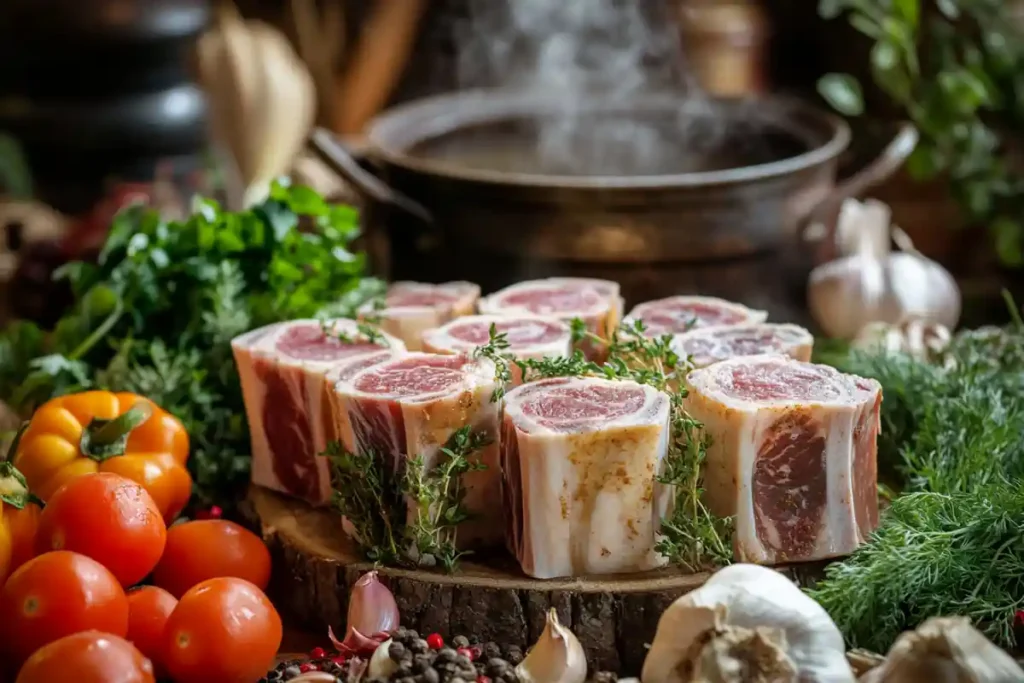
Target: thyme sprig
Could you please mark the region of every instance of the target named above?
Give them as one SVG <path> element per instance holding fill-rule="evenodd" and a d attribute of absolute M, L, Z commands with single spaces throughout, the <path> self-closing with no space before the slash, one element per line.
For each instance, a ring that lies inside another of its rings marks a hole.
<path fill-rule="evenodd" d="M 333 337 L 343 344 L 354 344 L 367 343 L 387 346 L 388 342 L 376 323 L 365 319 L 357 322 L 355 334 L 339 330 L 334 330 L 331 326 L 329 319 L 323 319 L 320 324 L 325 336 Z"/>
<path fill-rule="evenodd" d="M 622 326 L 607 340 L 587 329 L 583 321 L 572 320 L 573 342 L 589 342 L 607 349 L 607 358 L 603 365 L 587 360 L 578 349 L 571 358 L 525 359 L 517 361 L 525 377 L 532 379 L 547 377 L 591 376 L 614 380 L 632 380 L 668 393 L 670 397 L 670 439 L 663 470 L 656 481 L 672 488 L 674 500 L 670 513 L 662 522 L 656 550 L 675 564 L 689 571 L 699 571 L 726 564 L 732 560 L 732 520 L 713 515 L 703 502 L 703 467 L 710 438 L 703 430 L 703 425 L 688 414 L 683 406 L 687 393 L 682 381 L 692 367 L 688 358 L 681 358 L 671 347 L 671 335 L 649 338 L 641 320 Z"/>
<path fill-rule="evenodd" d="M 382 564 L 421 567 L 441 566 L 451 572 L 466 552 L 458 549 L 458 527 L 473 517 L 464 504 L 466 491 L 462 475 L 487 468 L 479 461 L 478 452 L 493 442 L 491 435 L 476 431 L 467 425 L 454 432 L 439 450 L 436 461 L 430 465 L 419 455 L 407 460 L 401 468 L 392 467 L 385 458 L 372 451 L 350 452 L 337 442 L 331 442 L 323 455 L 330 459 L 334 492 L 333 503 L 354 530 L 356 540 L 367 559 Z"/>
<path fill-rule="evenodd" d="M 503 397 L 508 386 L 511 382 L 511 365 L 513 358 L 509 352 L 510 344 L 506 333 L 498 333 L 496 325 L 492 323 L 489 328 L 489 339 L 487 343 L 476 348 L 473 353 L 473 358 L 487 358 L 495 364 L 495 379 L 496 387 L 491 397 L 491 402 L 498 402 Z"/>

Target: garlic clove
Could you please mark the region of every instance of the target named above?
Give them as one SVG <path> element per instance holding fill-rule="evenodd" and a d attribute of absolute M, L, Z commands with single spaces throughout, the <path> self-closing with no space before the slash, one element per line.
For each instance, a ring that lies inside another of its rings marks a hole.
<path fill-rule="evenodd" d="M 559 622 L 556 611 L 553 607 L 548 613 L 544 630 L 536 643 L 529 651 L 524 659 L 515 669 L 515 673 L 520 683 L 584 683 L 587 675 L 587 666 L 584 651 L 576 636 Z"/>
<path fill-rule="evenodd" d="M 397 669 L 399 665 L 390 657 L 390 647 L 393 639 L 388 639 L 379 645 L 373 653 L 369 661 L 366 672 L 366 678 L 371 680 L 376 679 L 388 680 Z"/>
<path fill-rule="evenodd" d="M 369 571 L 362 575 L 355 583 L 350 594 L 347 615 L 347 630 L 356 630 L 368 636 L 383 632 L 391 632 L 399 626 L 399 611 L 393 594 L 379 579 L 377 571 Z"/>
<path fill-rule="evenodd" d="M 711 633 L 707 634 L 705 642 L 697 643 L 691 661 L 687 663 L 692 671 L 689 679 L 696 682 L 717 683 L 798 683 L 798 673 L 795 665 L 786 653 L 787 646 L 785 632 L 781 630 L 761 627 L 753 629 L 730 626 L 719 626 Z"/>
<path fill-rule="evenodd" d="M 337 679 L 334 675 L 323 671 L 310 671 L 300 675 L 297 677 L 290 679 L 291 683 L 334 683 Z"/>

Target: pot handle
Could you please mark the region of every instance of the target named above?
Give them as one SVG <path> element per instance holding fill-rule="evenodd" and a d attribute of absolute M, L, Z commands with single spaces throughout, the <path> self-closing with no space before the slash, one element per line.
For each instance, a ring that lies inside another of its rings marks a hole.
<path fill-rule="evenodd" d="M 397 208 L 431 226 L 435 225 L 435 219 L 428 209 L 418 202 L 393 189 L 382 180 L 360 166 L 353 155 L 330 131 L 317 127 L 312 133 L 309 141 L 311 147 L 320 159 L 343 178 L 353 189 L 365 199 L 371 199 Z"/>
<path fill-rule="evenodd" d="M 858 197 L 871 188 L 887 180 L 903 166 L 917 145 L 919 134 L 915 126 L 908 122 L 903 122 L 894 136 L 873 161 L 841 181 L 821 200 L 813 207 L 798 227 L 797 235 L 803 243 L 833 243 L 837 216 L 843 202 L 848 199 Z"/>

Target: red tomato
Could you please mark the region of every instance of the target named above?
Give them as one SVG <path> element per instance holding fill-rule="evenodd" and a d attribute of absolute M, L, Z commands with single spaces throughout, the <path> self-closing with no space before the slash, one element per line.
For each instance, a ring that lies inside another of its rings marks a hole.
<path fill-rule="evenodd" d="M 261 678 L 273 664 L 282 639 L 282 622 L 275 609 L 263 592 L 249 582 L 236 578 L 225 577 L 208 580 L 194 587 L 183 596 L 168 621 L 164 636 L 165 665 L 173 680 L 191 683 L 251 683 Z"/>
<path fill-rule="evenodd" d="M 37 540 L 39 552 L 62 549 L 80 553 L 93 558 L 108 568 L 126 588 L 136 584 L 149 574 L 159 560 L 166 541 L 167 529 L 160 512 L 151 496 L 139 484 L 118 475 L 107 473 L 95 473 L 79 477 L 68 482 L 53 495 L 41 514 Z"/>
<path fill-rule="evenodd" d="M 170 593 L 156 586 L 142 586 L 127 593 L 129 609 L 129 621 L 127 635 L 128 640 L 153 663 L 155 671 L 162 674 L 163 670 L 163 658 L 162 653 L 164 628 L 168 619 L 178 602 Z"/>
<path fill-rule="evenodd" d="M 97 631 L 85 631 L 59 639 L 39 649 L 26 661 L 17 678 L 16 683 L 53 683 L 59 681 L 72 680 L 76 683 L 153 683 L 155 679 L 152 665 L 139 651 L 123 638 Z"/>
<path fill-rule="evenodd" d="M 179 598 L 192 587 L 208 579 L 220 577 L 234 577 L 244 579 L 264 591 L 269 583 L 271 562 L 269 552 L 260 538 L 237 524 L 222 520 L 198 520 L 175 525 L 168 530 L 166 546 L 162 557 L 153 574 L 153 583 L 165 589 Z"/>
<path fill-rule="evenodd" d="M 0 594 L 0 647 L 11 662 L 21 662 L 42 646 L 77 632 L 94 629 L 122 637 L 127 633 L 129 608 L 123 589 L 111 572 L 94 560 L 83 555 L 66 551 L 43 554 L 27 562 L 9 577 Z"/>

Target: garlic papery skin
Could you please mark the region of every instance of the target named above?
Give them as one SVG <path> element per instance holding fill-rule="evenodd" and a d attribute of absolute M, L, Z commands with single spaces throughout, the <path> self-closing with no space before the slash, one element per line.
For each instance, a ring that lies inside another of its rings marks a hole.
<path fill-rule="evenodd" d="M 393 673 L 397 670 L 398 664 L 390 657 L 390 647 L 393 639 L 388 639 L 380 644 L 373 653 L 368 663 L 365 677 L 370 680 L 377 679 L 388 680 Z"/>
<path fill-rule="evenodd" d="M 918 319 L 910 319 L 894 325 L 880 322 L 869 323 L 859 332 L 853 343 L 854 347 L 867 351 L 885 353 L 904 353 L 920 360 L 929 361 L 941 356 L 952 340 L 952 336 L 948 328 L 941 324 L 931 323 Z"/>
<path fill-rule="evenodd" d="M 587 665 L 584 651 L 576 636 L 559 622 L 556 611 L 552 608 L 548 612 L 545 627 L 537 642 L 529 651 L 524 659 L 515 669 L 515 673 L 520 683 L 584 683 L 587 675 Z"/>
<path fill-rule="evenodd" d="M 796 668 L 800 683 L 852 683 L 855 679 L 846 659 L 843 637 L 825 610 L 788 579 L 772 569 L 752 564 L 735 564 L 719 570 L 701 587 L 677 599 L 661 616 L 653 642 L 644 663 L 641 679 L 643 683 L 692 683 L 684 677 L 688 662 L 693 662 L 695 643 L 703 646 L 725 627 L 736 627 L 753 631 L 762 628 L 782 631 L 784 654 Z"/>
<path fill-rule="evenodd" d="M 347 615 L 347 631 L 354 629 L 369 637 L 382 632 L 391 632 L 399 626 L 399 611 L 394 597 L 388 587 L 381 583 L 377 571 L 369 571 L 362 575 L 354 584 L 350 594 Z"/>
<path fill-rule="evenodd" d="M 815 320 L 827 336 L 851 341 L 868 323 L 879 322 L 894 324 L 913 318 L 954 329 L 959 320 L 961 309 L 960 291 L 952 275 L 939 264 L 916 251 L 909 236 L 889 224 L 889 213 L 885 206 L 876 204 L 857 207 L 844 205 L 836 238 L 841 257 L 815 268 L 810 275 L 808 286 L 808 305 Z M 893 251 L 893 241 L 899 245 L 899 251 Z"/>
<path fill-rule="evenodd" d="M 902 634 L 891 648 L 883 664 L 862 676 L 860 680 L 865 683 L 916 683 L 920 681 L 928 683 L 1002 683 L 1012 681 L 1024 681 L 1024 670 L 1004 651 L 986 639 L 982 634 L 972 627 L 966 618 L 930 618 L 915 631 Z"/>
<path fill-rule="evenodd" d="M 786 646 L 785 633 L 779 630 L 760 627 L 754 630 L 730 626 L 720 626 L 708 634 L 711 639 L 699 647 L 699 653 L 693 659 L 693 672 L 690 679 L 696 683 L 798 683 L 797 668 L 785 653 Z"/>

